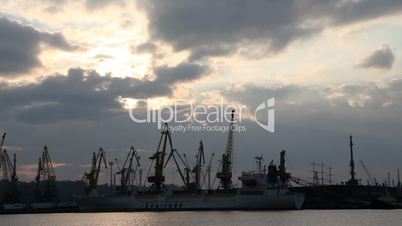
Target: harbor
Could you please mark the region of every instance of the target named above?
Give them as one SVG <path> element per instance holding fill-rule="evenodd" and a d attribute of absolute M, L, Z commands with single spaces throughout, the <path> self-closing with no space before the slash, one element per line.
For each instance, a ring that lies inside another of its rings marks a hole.
<path fill-rule="evenodd" d="M 21 200 L 21 192 L 19 188 L 23 183 L 18 181 L 16 169 L 16 153 L 11 160 L 5 144 L 6 133 L 3 134 L 1 144 L 1 167 L 3 174 L 3 178 L 1 182 L 2 200 L 1 213 L 46 213 L 69 212 L 107 212 L 130 211 L 185 211 L 240 210 L 286 210 L 309 209 L 388 209 L 401 208 L 402 192 L 400 181 L 394 186 L 390 184 L 372 184 L 362 185 L 360 181 L 356 179 L 352 135 L 349 140 L 350 152 L 350 179 L 342 184 L 331 185 L 319 184 L 318 171 L 312 171 L 316 176 L 312 182 L 293 176 L 291 172 L 287 172 L 286 161 L 286 151 L 280 151 L 280 160 L 278 165 L 272 161 L 267 165 L 263 165 L 263 155 L 255 157 L 256 163 L 255 169 L 245 172 L 238 178 L 241 182 L 241 187 L 234 186 L 233 179 L 233 153 L 234 129 L 230 129 L 227 133 L 226 149 L 221 155 L 216 175 L 212 175 L 212 161 L 216 154 L 211 152 L 207 159 L 202 140 L 200 143 L 192 166 L 186 155 L 178 152 L 173 145 L 172 134 L 167 123 L 162 127 L 157 150 L 148 158 L 151 162 L 144 180 L 141 164 L 141 157 L 138 152 L 133 146 L 129 148 L 126 158 L 121 165 L 118 160 L 108 161 L 106 152 L 101 148 L 97 152 L 93 152 L 90 171 L 84 173 L 83 180 L 72 184 L 81 187 L 81 193 L 64 195 L 65 201 L 58 196 L 58 189 L 62 184 L 57 182 L 48 147 L 44 147 L 38 162 L 37 174 L 30 189 L 33 194 L 32 199 L 28 202 Z M 169 163 L 175 166 L 181 180 L 181 185 L 171 185 L 165 184 L 165 168 Z M 118 170 L 115 172 L 110 168 L 110 186 L 98 185 L 101 170 L 107 171 L 109 166 L 116 165 Z M 232 110 L 230 128 L 234 128 L 234 112 Z M 219 182 L 216 187 L 215 180 Z"/>

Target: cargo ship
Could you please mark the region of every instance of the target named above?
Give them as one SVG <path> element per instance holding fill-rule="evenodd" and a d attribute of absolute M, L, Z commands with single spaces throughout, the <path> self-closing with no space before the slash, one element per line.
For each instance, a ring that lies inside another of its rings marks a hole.
<path fill-rule="evenodd" d="M 303 206 L 304 209 L 394 209 L 402 207 L 402 188 L 399 176 L 399 168 L 397 172 L 398 177 L 397 184 L 392 183 L 388 172 L 388 180 L 383 183 L 377 183 L 377 179 L 373 178 L 366 166 L 361 160 L 360 162 L 367 176 L 367 184 L 362 184 L 361 179 L 358 179 L 356 175 L 353 144 L 354 146 L 352 134 L 349 138 L 350 160 L 349 165 L 350 169 L 349 173 L 351 177 L 347 181 L 336 184 L 331 184 L 331 180 L 329 178 L 329 184 L 324 184 L 324 178 L 318 179 L 318 172 L 314 170 L 314 164 L 313 167 L 313 182 L 309 182 L 295 177 L 290 177 L 290 180 L 299 186 L 292 186 L 291 189 L 293 192 L 305 194 L 306 200 Z M 320 174 L 324 174 L 323 170 Z"/>
<path fill-rule="evenodd" d="M 100 149 L 98 153 L 93 153 L 93 158 L 91 171 L 85 174 L 87 185 L 87 195 L 76 197 L 80 212 L 115 211 L 165 211 L 188 210 L 281 210 L 300 209 L 304 201 L 304 193 L 290 192 L 288 179 L 290 175 L 285 169 L 285 152 L 281 151 L 281 161 L 279 168 L 271 162 L 267 170 L 261 167 L 262 156 L 257 158 L 257 170 L 242 173 L 239 179 L 242 184 L 239 189 L 232 183 L 233 151 L 234 110 L 231 115 L 231 120 L 226 149 L 222 156 L 219 168 L 215 178 L 219 180 L 218 188 L 211 188 L 211 167 L 212 155 L 206 171 L 202 171 L 202 166 L 205 162 L 203 145 L 201 140 L 194 168 L 189 165 L 186 157 L 173 148 L 170 127 L 165 123 L 161 131 L 161 135 L 156 152 L 151 156 L 153 171 L 152 175 L 147 177 L 147 181 L 152 185 L 147 187 L 141 186 L 134 188 L 130 182 L 134 181 L 131 176 L 136 174 L 139 164 L 139 156 L 136 150 L 132 147 L 122 168 L 117 173 L 120 177 L 120 185 L 115 187 L 114 195 L 99 195 L 96 190 L 97 181 L 102 162 L 107 167 L 104 151 Z M 165 183 L 164 169 L 170 160 L 175 165 L 184 185 L 182 189 L 168 189 Z M 206 180 L 208 185 L 207 189 L 202 188 Z"/>

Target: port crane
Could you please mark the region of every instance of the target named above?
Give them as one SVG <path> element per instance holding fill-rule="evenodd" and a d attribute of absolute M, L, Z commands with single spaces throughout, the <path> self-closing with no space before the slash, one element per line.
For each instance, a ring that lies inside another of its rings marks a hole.
<path fill-rule="evenodd" d="M 48 151 L 48 147 L 44 146 L 41 156 L 38 161 L 38 166 L 37 175 L 35 179 L 36 184 L 35 189 L 35 196 L 38 201 L 45 201 L 47 202 L 58 201 L 57 189 L 56 184 L 56 177 L 50 156 Z M 45 186 L 44 187 L 43 194 L 41 187 Z"/>
<path fill-rule="evenodd" d="M 197 190 L 201 190 L 202 187 L 201 180 L 202 167 L 205 163 L 204 148 L 202 140 L 201 142 L 200 140 L 198 152 L 196 156 L 196 164 L 194 168 L 193 167 L 193 172 L 195 175 L 195 189 Z"/>
<path fill-rule="evenodd" d="M 203 179 L 202 184 L 203 186 L 206 180 L 207 177 L 207 186 L 208 190 L 211 190 L 211 177 L 212 165 L 211 167 L 212 161 L 213 159 L 215 154 L 213 152 L 212 154 L 209 161 L 207 166 L 206 168 L 206 172 L 203 176 Z"/>
<path fill-rule="evenodd" d="M 131 146 L 128 153 L 127 157 L 124 163 L 122 168 L 120 170 L 119 164 L 117 164 L 119 170 L 116 174 L 120 174 L 120 186 L 116 187 L 117 194 L 118 193 L 126 194 L 130 196 L 131 194 L 131 188 L 136 178 L 132 178 L 132 175 L 136 175 L 137 169 L 141 166 L 139 161 L 140 157 L 136 149 L 132 146 Z M 116 161 L 117 163 L 117 158 Z"/>
<path fill-rule="evenodd" d="M 18 202 L 19 200 L 18 179 L 16 173 L 16 155 L 14 152 L 14 158 L 12 162 L 4 145 L 6 134 L 7 133 L 3 133 L 2 139 L 0 143 L 0 168 L 2 171 L 3 177 L 3 181 L 6 185 L 6 190 L 5 195 L 2 201 L 5 203 Z"/>
<path fill-rule="evenodd" d="M 1 142 L 0 143 L 0 151 L 2 151 L 4 147 L 5 137 L 6 137 L 6 133 L 3 133 Z"/>
<path fill-rule="evenodd" d="M 93 194 L 94 194 L 95 191 L 97 186 L 100 170 L 101 170 L 102 162 L 104 163 L 104 167 L 106 170 L 107 166 L 106 161 L 106 156 L 104 151 L 102 147 L 99 150 L 97 154 L 94 151 L 93 154 L 92 163 L 90 172 L 84 174 L 84 180 L 86 184 L 87 185 L 85 189 L 88 195 Z"/>
<path fill-rule="evenodd" d="M 222 156 L 221 167 L 221 171 L 217 173 L 217 178 L 220 179 L 220 183 L 218 189 L 220 188 L 226 191 L 233 189 L 232 176 L 233 154 L 233 135 L 234 115 L 235 111 L 233 110 L 232 109 L 231 115 L 231 119 L 228 136 L 227 144 L 225 153 Z"/>
<path fill-rule="evenodd" d="M 371 175 L 368 169 L 362 160 L 360 160 L 360 162 L 364 170 L 368 177 L 369 181 L 371 185 L 376 185 L 376 183 L 372 176 Z"/>
<path fill-rule="evenodd" d="M 173 159 L 179 173 L 180 177 L 185 185 L 187 186 L 186 180 L 179 164 L 177 160 L 176 156 L 180 159 L 181 163 L 188 168 L 188 167 L 181 156 L 176 149 L 173 148 L 172 140 L 171 135 L 168 124 L 164 122 L 161 132 L 161 136 L 158 144 L 157 151 L 150 157 L 148 158 L 152 160 L 150 167 L 148 171 L 148 176 L 152 166 L 154 165 L 154 175 L 147 177 L 149 183 L 153 183 L 152 184 L 149 190 L 158 193 L 163 191 L 161 190 L 168 190 L 164 184 L 165 180 L 164 174 L 163 176 L 163 171 L 166 167 L 170 159 Z M 170 149 L 170 153 L 168 157 L 165 162 L 166 153 L 168 146 Z"/>

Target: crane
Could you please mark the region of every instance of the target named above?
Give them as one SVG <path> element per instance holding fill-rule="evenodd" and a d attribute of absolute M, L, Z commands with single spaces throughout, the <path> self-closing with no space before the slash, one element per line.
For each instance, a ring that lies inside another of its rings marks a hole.
<path fill-rule="evenodd" d="M 0 155 L 0 165 L 3 175 L 3 180 L 9 182 L 14 181 L 12 180 L 17 180 L 16 173 L 16 154 L 14 154 L 14 159 L 12 162 L 11 160 L 6 149 L 2 149 Z"/>
<path fill-rule="evenodd" d="M 172 158 L 176 166 L 182 180 L 186 186 L 186 180 L 177 160 L 176 155 L 178 156 L 182 163 L 182 164 L 186 165 L 183 159 L 176 149 L 173 148 L 171 133 L 168 124 L 165 122 L 162 128 L 161 135 L 158 145 L 157 150 L 150 158 L 152 162 L 150 166 L 151 167 L 155 161 L 154 171 L 154 175 L 148 177 L 148 182 L 152 183 L 152 184 L 149 190 L 161 193 L 162 189 L 168 190 L 164 184 L 165 178 L 163 174 L 163 170 L 167 165 L 170 159 Z M 167 145 L 170 149 L 170 153 L 165 162 L 165 160 Z M 148 173 L 149 175 L 149 170 Z"/>
<path fill-rule="evenodd" d="M 2 170 L 3 176 L 3 180 L 8 181 L 8 182 L 11 180 L 10 175 L 12 178 L 13 174 L 12 176 L 14 170 L 13 169 L 14 167 L 8 155 L 7 151 L 4 147 L 6 133 L 3 133 L 2 139 L 0 143 L 0 165 Z M 15 172 L 14 173 L 15 175 Z"/>
<path fill-rule="evenodd" d="M 220 183 L 219 188 L 221 188 L 225 191 L 227 191 L 233 188 L 232 177 L 233 152 L 233 133 L 234 115 L 235 111 L 233 110 L 232 109 L 231 115 L 231 119 L 226 149 L 225 153 L 222 156 L 222 164 L 221 171 L 217 173 L 217 178 L 220 179 Z"/>
<path fill-rule="evenodd" d="M 370 184 L 374 185 L 376 184 L 375 181 L 371 175 L 367 168 L 362 160 L 360 160 L 360 162 L 364 170 L 368 177 Z"/>
<path fill-rule="evenodd" d="M 6 135 L 6 133 L 3 133 L 1 142 L 0 143 L 0 151 L 4 148 L 4 144 Z"/>
<path fill-rule="evenodd" d="M 6 191 L 2 201 L 5 203 L 9 203 L 18 202 L 19 200 L 18 179 L 16 173 L 16 155 L 14 152 L 14 158 L 12 162 L 4 145 L 6 134 L 7 133 L 3 133 L 2 139 L 0 143 L 0 168 L 2 172 L 3 176 L 3 180 L 6 184 Z"/>
<path fill-rule="evenodd" d="M 136 175 L 137 169 L 141 166 L 139 161 L 140 157 L 136 149 L 132 146 L 131 146 L 128 154 L 123 166 L 116 174 L 120 174 L 120 186 L 115 188 L 120 193 L 131 195 L 131 185 L 132 187 L 134 181 L 130 179 L 132 179 L 131 175 Z M 133 164 L 134 160 L 135 158 L 135 164 L 134 162 Z M 116 165 L 119 167 L 119 164 Z M 135 180 L 135 176 L 133 179 Z M 116 161 L 117 163 L 117 158 Z"/>
<path fill-rule="evenodd" d="M 35 190 L 35 194 L 37 201 L 44 201 L 48 202 L 51 201 L 58 201 L 57 189 L 56 184 L 56 177 L 50 156 L 48 151 L 48 147 L 44 145 L 44 148 L 38 162 L 38 168 L 37 175 L 35 179 L 36 185 Z M 42 184 L 44 184 L 44 191 L 42 192 L 41 186 L 42 188 Z"/>
<path fill-rule="evenodd" d="M 207 166 L 206 169 L 206 174 L 204 174 L 203 179 L 202 186 L 205 183 L 206 179 L 207 176 L 208 178 L 207 184 L 208 190 L 208 191 L 211 190 L 211 174 L 212 166 L 211 166 L 213 158 L 214 158 L 214 153 L 212 153 L 212 154 L 209 161 Z"/>
<path fill-rule="evenodd" d="M 196 156 L 196 164 L 193 170 L 193 171 L 195 174 L 195 189 L 200 190 L 201 188 L 201 169 L 202 167 L 205 163 L 204 148 L 202 140 L 201 140 L 199 144 L 199 147 L 198 152 Z"/>
<path fill-rule="evenodd" d="M 95 192 L 97 186 L 99 175 L 101 168 L 102 162 L 104 163 L 104 167 L 106 170 L 107 166 L 106 161 L 106 156 L 104 151 L 102 147 L 100 147 L 98 153 L 93 152 L 93 156 L 92 160 L 91 171 L 87 173 L 84 174 L 84 180 L 87 184 L 86 189 L 85 189 L 88 195 L 96 195 Z"/>

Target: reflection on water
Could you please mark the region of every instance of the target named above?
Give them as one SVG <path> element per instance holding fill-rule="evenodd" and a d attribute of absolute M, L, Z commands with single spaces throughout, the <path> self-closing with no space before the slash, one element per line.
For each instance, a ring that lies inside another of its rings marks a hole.
<path fill-rule="evenodd" d="M 293 225 L 310 226 L 337 226 L 341 225 L 362 226 L 381 225 L 398 226 L 402 225 L 402 210 L 305 210 L 301 211 L 238 211 L 194 212 L 144 212 L 122 213 L 89 213 L 43 214 L 9 215 L 0 215 L 0 225 L 43 225 L 48 226 L 69 225 L 106 225 L 110 226 L 114 225 L 118 226 L 129 225 L 206 225 L 210 226 L 231 225 L 270 225 L 289 226 Z"/>

